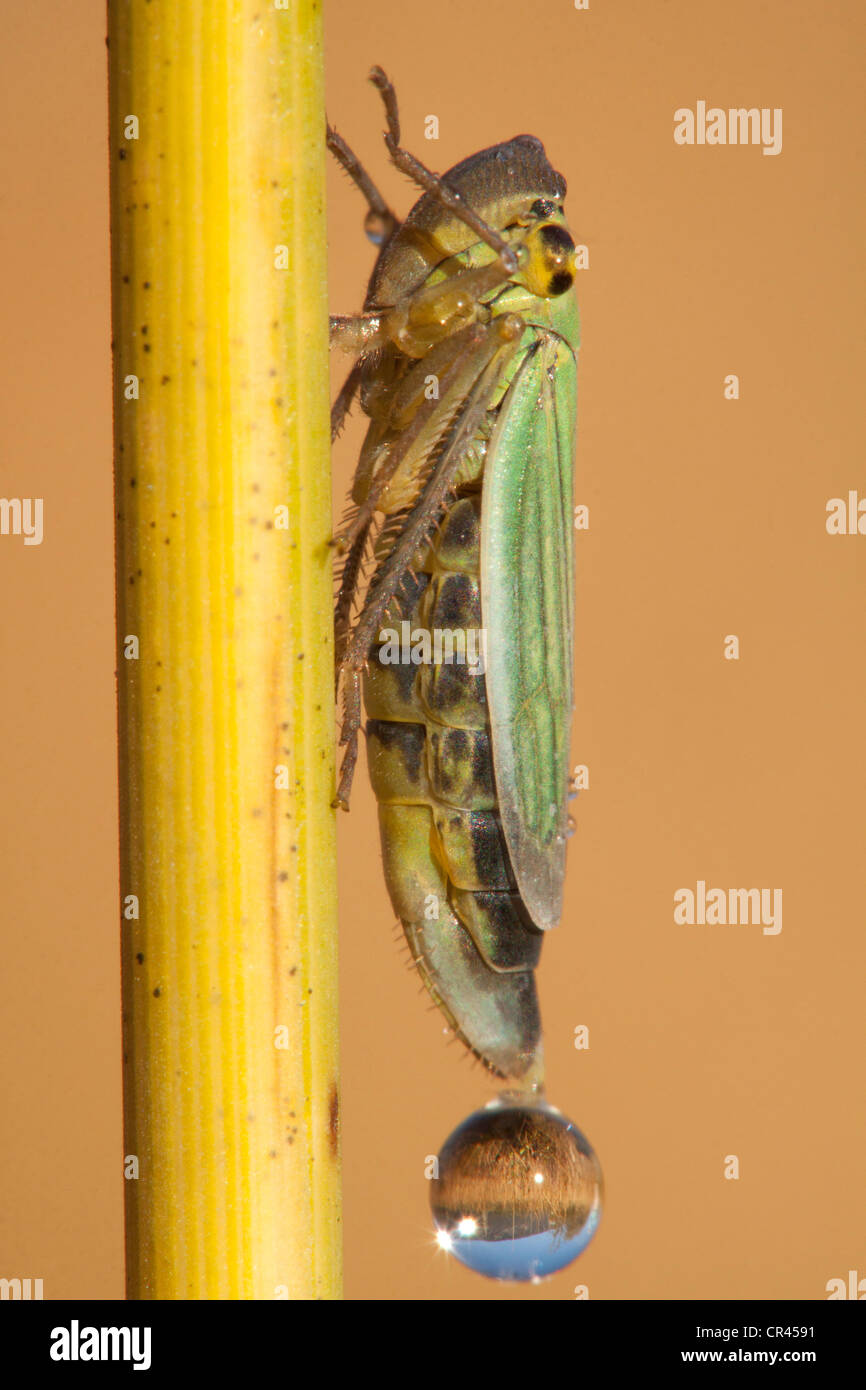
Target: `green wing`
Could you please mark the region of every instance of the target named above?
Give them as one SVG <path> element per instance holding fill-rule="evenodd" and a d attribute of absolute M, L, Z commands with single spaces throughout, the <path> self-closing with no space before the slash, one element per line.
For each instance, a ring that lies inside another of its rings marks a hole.
<path fill-rule="evenodd" d="M 487 634 L 486 679 L 495 774 L 502 824 L 518 889 L 537 928 L 556 926 L 561 916 L 566 846 L 570 727 L 573 704 L 573 469 L 576 419 L 576 361 L 570 346 L 555 334 L 543 333 L 531 341 L 503 401 L 489 447 L 483 485 L 481 560 L 482 611 Z"/>

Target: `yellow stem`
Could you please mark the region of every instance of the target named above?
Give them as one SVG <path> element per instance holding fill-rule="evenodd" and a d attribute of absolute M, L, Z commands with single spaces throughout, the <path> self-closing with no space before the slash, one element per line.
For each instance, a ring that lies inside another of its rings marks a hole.
<path fill-rule="evenodd" d="M 209 1299 L 340 1297 L 340 1262 L 333 732 L 322 45 L 321 0 L 183 0 L 109 0 L 111 194 L 115 373 L 119 713 L 128 1297 Z"/>

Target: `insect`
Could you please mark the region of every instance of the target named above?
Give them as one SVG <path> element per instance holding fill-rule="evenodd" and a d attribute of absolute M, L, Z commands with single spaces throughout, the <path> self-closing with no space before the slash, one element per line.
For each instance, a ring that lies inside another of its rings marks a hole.
<path fill-rule="evenodd" d="M 378 803 L 384 867 L 389 891 L 420 976 L 452 1028 L 493 1073 L 539 1085 L 544 1070 L 535 974 L 543 933 L 561 916 L 566 843 L 573 644 L 573 470 L 579 316 L 574 293 L 575 246 L 563 213 L 566 181 L 550 167 L 540 140 L 524 134 L 468 157 L 440 178 L 402 147 L 396 93 L 381 68 L 369 74 L 384 100 L 389 157 L 424 192 L 400 223 L 342 137 L 328 127 L 328 146 L 368 201 L 366 232 L 380 247 L 361 313 L 331 318 L 331 340 L 356 358 L 332 409 L 332 438 L 337 436 L 357 395 L 369 421 L 345 520 L 334 542 L 342 559 L 335 610 L 337 688 L 342 688 L 341 768 L 335 804 L 348 808 L 364 700 L 369 772 Z"/>

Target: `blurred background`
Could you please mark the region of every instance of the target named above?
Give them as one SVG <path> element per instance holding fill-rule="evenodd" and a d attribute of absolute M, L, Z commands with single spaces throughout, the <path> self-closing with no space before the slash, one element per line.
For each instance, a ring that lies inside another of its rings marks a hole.
<path fill-rule="evenodd" d="M 328 114 L 402 214 L 416 193 L 386 162 L 381 105 L 365 74 L 379 62 L 398 88 L 405 143 L 436 170 L 520 132 L 538 135 L 570 185 L 566 211 L 590 262 L 577 281 L 583 321 L 576 500 L 589 506 L 590 529 L 577 535 L 576 707 L 572 759 L 590 769 L 570 850 L 564 922 L 545 942 L 539 978 L 548 1058 L 548 1095 L 589 1137 L 604 1167 L 608 1201 L 598 1236 L 577 1264 L 537 1288 L 487 1285 L 434 1249 L 424 1167 L 457 1123 L 496 1092 L 482 1070 L 445 1043 L 442 1021 L 403 962 L 382 877 L 374 803 L 360 769 L 350 815 L 339 817 L 346 1297 L 360 1299 L 569 1299 L 584 1285 L 591 1299 L 825 1298 L 827 1280 L 866 1269 L 863 1181 L 866 1123 L 862 1101 L 864 934 L 864 537 L 827 535 L 826 503 L 866 484 L 864 472 L 864 97 L 861 71 L 866 15 L 855 0 L 694 3 L 547 4 L 326 3 Z M 0 496 L 44 497 L 44 544 L 0 536 L 0 727 L 2 731 L 0 1047 L 0 1276 L 42 1277 L 46 1298 L 123 1295 L 106 70 L 104 5 L 98 0 L 23 6 L 0 0 L 2 394 Z M 334 166 L 328 180 L 332 311 L 359 310 L 373 260 L 360 195 Z M 674 111 L 707 106 L 783 108 L 783 151 L 674 144 Z M 675 924 L 673 893 L 701 880 L 709 887 L 782 889 L 783 929 Z M 354 418 L 336 447 L 334 517 L 339 517 L 364 427 Z M 739 637 L 739 661 L 723 658 L 728 635 Z M 727 375 L 739 376 L 740 399 L 724 398 Z M 438 117 L 438 141 L 424 139 L 428 116 Z M 724 1178 L 729 1155 L 739 1159 L 739 1179 Z M 335 390 L 349 364 L 334 359 Z"/>

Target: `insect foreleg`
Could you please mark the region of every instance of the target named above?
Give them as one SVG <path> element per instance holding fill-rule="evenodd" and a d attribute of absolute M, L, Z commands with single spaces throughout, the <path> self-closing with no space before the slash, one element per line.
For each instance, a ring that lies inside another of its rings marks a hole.
<path fill-rule="evenodd" d="M 489 317 L 489 312 L 482 302 L 485 296 L 506 283 L 513 273 L 512 262 L 498 256 L 491 264 L 472 269 L 465 269 L 407 295 L 383 314 L 382 329 L 401 351 L 415 358 L 426 357 L 432 347 L 482 317 Z"/>
<path fill-rule="evenodd" d="M 487 265 L 460 271 L 444 279 L 408 294 L 391 306 L 356 315 L 330 317 L 330 344 L 361 356 L 390 341 L 409 357 L 424 358 L 434 346 L 478 320 L 484 296 L 508 282 L 520 257 L 510 251 Z"/>
<path fill-rule="evenodd" d="M 382 97 L 388 124 L 388 135 L 395 145 L 399 146 L 401 136 L 398 106 L 395 89 L 381 67 L 374 65 L 369 74 L 369 79 L 378 89 Z"/>
<path fill-rule="evenodd" d="M 331 316 L 329 320 L 330 347 L 338 346 L 343 351 L 360 354 L 381 345 L 388 338 L 383 326 L 383 316 L 380 310 L 376 312 L 344 316 Z"/>
<path fill-rule="evenodd" d="M 382 69 L 377 66 L 371 70 L 370 79 L 382 95 L 389 127 L 384 139 L 394 164 L 424 190 L 432 194 L 450 211 L 474 231 L 478 237 L 503 257 L 510 258 L 512 275 L 517 268 L 516 255 L 505 240 L 466 203 L 460 194 L 449 186 L 408 151 L 401 147 L 398 106 L 394 88 Z"/>
<path fill-rule="evenodd" d="M 374 182 L 350 147 L 334 128 L 326 125 L 326 136 L 328 148 L 359 189 L 368 204 L 369 210 L 365 225 L 365 229 L 369 239 L 378 245 L 384 245 L 391 237 L 400 224 L 380 193 Z"/>

